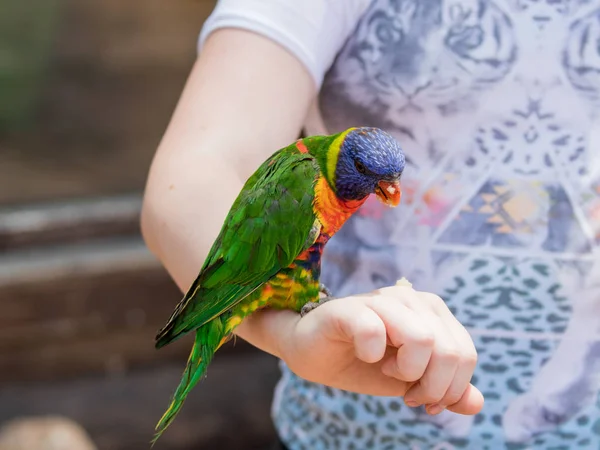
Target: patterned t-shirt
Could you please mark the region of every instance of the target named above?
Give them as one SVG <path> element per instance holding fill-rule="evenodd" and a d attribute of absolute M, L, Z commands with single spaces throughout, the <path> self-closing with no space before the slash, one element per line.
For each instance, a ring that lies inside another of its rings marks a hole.
<path fill-rule="evenodd" d="M 307 122 L 307 134 L 333 133 L 354 126 L 379 126 L 396 136 L 407 154 L 402 206 L 391 210 L 370 199 L 329 243 L 324 255 L 322 281 L 339 297 L 392 284 L 405 275 L 418 289 L 439 294 L 472 335 L 478 349 L 479 361 L 473 381 L 487 399 L 482 413 L 472 417 L 447 412 L 429 417 L 422 408 L 407 408 L 401 399 L 360 395 L 313 384 L 298 378 L 285 367 L 274 398 L 273 415 L 279 434 L 291 450 L 348 449 L 600 449 L 600 21 L 600 1 L 572 0 L 305 0 L 222 0 L 203 30 L 202 39 L 217 27 L 232 26 L 258 31 L 284 46 L 305 64 L 321 91 Z"/>

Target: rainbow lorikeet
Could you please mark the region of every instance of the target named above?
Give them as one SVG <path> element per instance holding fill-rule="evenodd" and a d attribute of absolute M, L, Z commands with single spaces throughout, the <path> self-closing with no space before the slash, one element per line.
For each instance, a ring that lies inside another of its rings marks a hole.
<path fill-rule="evenodd" d="M 373 194 L 387 206 L 398 206 L 401 197 L 400 178 L 405 166 L 405 157 L 397 141 L 388 134 L 378 128 L 353 128 L 330 136 L 315 136 L 304 138 L 276 152 L 262 164 L 247 181 L 231 208 L 198 276 L 165 325 L 157 334 L 155 347 L 160 348 L 195 330 L 195 341 L 182 378 L 169 407 L 156 427 L 155 441 L 175 418 L 189 392 L 205 373 L 214 354 L 232 335 L 233 330 L 251 313 L 265 307 L 294 310 L 304 314 L 327 299 L 318 300 L 320 292 L 329 293 L 319 282 L 321 257 L 324 246 L 354 212 Z"/>

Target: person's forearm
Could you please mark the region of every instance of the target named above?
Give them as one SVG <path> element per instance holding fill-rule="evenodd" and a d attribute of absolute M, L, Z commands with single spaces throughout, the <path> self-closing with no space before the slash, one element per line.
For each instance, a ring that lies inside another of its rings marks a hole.
<path fill-rule="evenodd" d="M 175 112 L 154 159 L 147 183 L 142 214 L 142 231 L 148 247 L 161 261 L 181 290 L 186 291 L 197 274 L 232 204 L 249 175 L 275 150 L 291 143 L 298 135 L 307 110 L 315 92 L 313 81 L 300 62 L 275 43 L 254 34 L 238 30 L 221 30 L 209 37 L 201 54 L 193 69 Z M 271 333 L 278 333 L 286 327 L 279 320 L 265 324 L 261 318 L 239 327 L 238 334 L 264 350 L 274 354 L 279 353 Z M 294 320 L 294 316 L 282 315 L 284 320 Z"/>

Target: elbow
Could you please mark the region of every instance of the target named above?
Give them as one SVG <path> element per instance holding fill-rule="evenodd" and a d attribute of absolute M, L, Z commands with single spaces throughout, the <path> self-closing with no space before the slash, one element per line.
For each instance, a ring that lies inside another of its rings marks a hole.
<path fill-rule="evenodd" d="M 160 230 L 166 226 L 166 219 L 170 213 L 168 210 L 168 199 L 164 196 L 169 194 L 165 189 L 165 183 L 169 183 L 170 168 L 163 163 L 164 158 L 157 155 L 151 165 L 143 195 L 139 219 L 139 223 L 141 235 L 147 247 L 156 257 L 160 259 Z"/>
<path fill-rule="evenodd" d="M 139 220 L 141 234 L 146 246 L 160 260 L 166 258 L 174 246 L 178 247 L 191 236 L 197 234 L 198 230 L 210 229 L 215 215 L 219 216 L 219 209 L 223 200 L 223 189 L 219 189 L 219 196 L 215 195 L 214 186 L 223 183 L 229 186 L 237 186 L 237 182 L 225 167 L 225 162 L 218 158 L 211 158 L 194 152 L 182 153 L 175 157 L 166 157 L 162 154 L 158 154 L 151 167 L 144 193 Z M 208 216 L 204 211 L 212 211 Z"/>
<path fill-rule="evenodd" d="M 139 218 L 139 222 L 141 235 L 148 249 L 156 256 L 158 256 L 158 243 L 156 233 L 158 217 L 155 209 L 155 205 L 147 187 L 144 194 Z"/>
<path fill-rule="evenodd" d="M 141 234 L 147 248 L 174 274 L 185 273 L 187 269 L 180 269 L 181 261 L 193 260 L 192 266 L 202 262 L 219 231 L 230 207 L 242 186 L 241 182 L 230 162 L 232 158 L 219 146 L 196 140 L 194 146 L 175 145 L 163 146 L 157 153 L 151 165 L 146 185 L 139 219 Z M 188 280 L 186 276 L 180 279 L 183 286 Z M 197 150 L 210 147 L 210 152 Z"/>

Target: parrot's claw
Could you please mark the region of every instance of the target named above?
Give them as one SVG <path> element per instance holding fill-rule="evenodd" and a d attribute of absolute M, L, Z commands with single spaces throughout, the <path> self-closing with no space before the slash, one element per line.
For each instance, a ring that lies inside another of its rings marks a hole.
<path fill-rule="evenodd" d="M 322 298 L 317 302 L 310 302 L 305 304 L 302 308 L 300 312 L 301 317 L 303 317 L 311 311 L 322 305 L 324 303 L 335 299 L 335 297 L 333 297 L 327 296 L 329 297 Z"/>
<path fill-rule="evenodd" d="M 325 285 L 321 283 L 319 286 L 319 290 L 321 294 L 322 293 L 327 297 L 332 297 L 333 294 L 332 293 Z"/>

